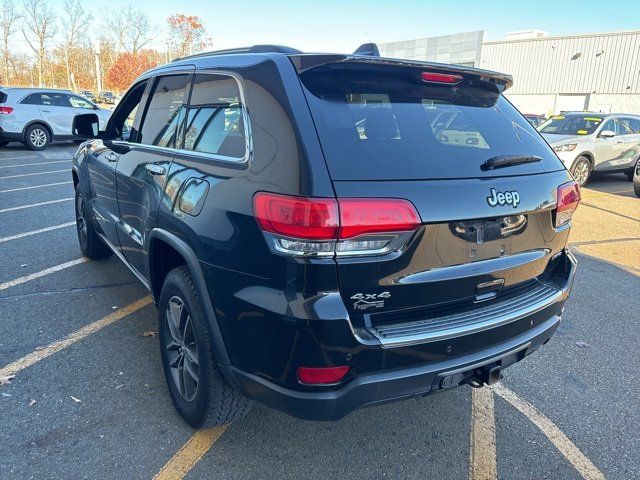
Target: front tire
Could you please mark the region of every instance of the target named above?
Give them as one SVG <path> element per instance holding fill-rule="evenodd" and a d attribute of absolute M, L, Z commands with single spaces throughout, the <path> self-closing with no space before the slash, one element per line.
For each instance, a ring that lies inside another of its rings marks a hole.
<path fill-rule="evenodd" d="M 29 150 L 43 150 L 47 147 L 51 140 L 50 134 L 46 127 L 40 124 L 36 124 L 29 126 L 25 132 L 25 144 Z"/>
<path fill-rule="evenodd" d="M 210 427 L 220 425 L 244 417 L 250 407 L 252 402 L 226 381 L 216 363 L 206 320 L 199 296 L 190 273 L 186 265 L 171 270 L 167 276 L 163 285 L 159 305 L 159 340 L 164 371 L 170 395 L 177 411 L 188 424 L 195 428 Z"/>
<path fill-rule="evenodd" d="M 574 164 L 571 169 L 571 173 L 573 177 L 577 184 L 581 187 L 585 185 L 588 181 L 591 173 L 591 164 L 587 157 L 581 156 L 574 162 Z"/>
<path fill-rule="evenodd" d="M 113 253 L 110 249 L 99 236 L 88 215 L 88 206 L 85 202 L 82 194 L 78 185 L 75 192 L 75 203 L 76 223 L 79 245 L 84 256 L 90 259 L 95 260 L 104 259 L 110 257 Z"/>

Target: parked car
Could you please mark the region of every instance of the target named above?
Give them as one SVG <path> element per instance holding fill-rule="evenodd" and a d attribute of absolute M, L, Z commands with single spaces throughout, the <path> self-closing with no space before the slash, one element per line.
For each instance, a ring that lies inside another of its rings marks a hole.
<path fill-rule="evenodd" d="M 532 126 L 537 127 L 545 121 L 547 120 L 546 116 L 538 114 L 523 114 L 523 115 Z"/>
<path fill-rule="evenodd" d="M 54 140 L 77 140 L 79 137 L 72 134 L 72 124 L 74 116 L 89 111 L 95 113 L 100 122 L 100 127 L 104 128 L 111 112 L 101 109 L 87 99 L 67 90 L 42 89 L 38 88 L 9 88 L 0 89 L 0 147 L 6 145 L 12 141 L 23 142 L 30 150 L 43 150 Z"/>
<path fill-rule="evenodd" d="M 86 90 L 80 92 L 80 95 L 91 101 L 92 103 L 96 103 L 96 96 L 93 92 Z"/>
<path fill-rule="evenodd" d="M 108 91 L 99 92 L 98 99 L 100 103 L 111 104 L 115 104 L 116 102 L 116 97 L 112 92 Z"/>
<path fill-rule="evenodd" d="M 577 112 L 568 112 L 561 115 L 554 115 L 538 127 L 539 131 L 548 142 L 572 174 L 580 186 L 585 185 L 593 172 L 604 173 L 625 173 L 631 181 L 633 177 L 633 168 L 640 157 L 640 116 L 629 114 L 609 114 Z"/>
<path fill-rule="evenodd" d="M 104 131 L 97 135 L 98 118 L 91 113 L 76 117 L 74 129 L 90 138 L 75 154 L 72 167 L 79 245 L 84 255 L 97 260 L 115 253 L 151 291 L 158 310 L 161 357 L 171 398 L 183 418 L 194 427 L 220 424 L 243 415 L 253 399 L 301 418 L 333 421 L 360 407 L 427 394 L 465 384 L 478 387 L 498 381 L 504 369 L 526 357 L 548 341 L 558 327 L 577 264 L 566 246 L 573 214 L 579 202 L 579 188 L 551 148 L 501 93 L 513 83 L 509 75 L 460 66 L 380 58 L 372 45 L 363 46 L 352 55 L 306 54 L 286 47 L 262 46 L 183 58 L 139 76 L 115 110 Z M 478 143 L 444 141 L 428 119 L 455 112 L 456 128 L 468 129 Z"/>
<path fill-rule="evenodd" d="M 634 191 L 636 195 L 636 196 L 640 197 L 640 158 L 636 163 L 634 170 L 633 181 Z"/>

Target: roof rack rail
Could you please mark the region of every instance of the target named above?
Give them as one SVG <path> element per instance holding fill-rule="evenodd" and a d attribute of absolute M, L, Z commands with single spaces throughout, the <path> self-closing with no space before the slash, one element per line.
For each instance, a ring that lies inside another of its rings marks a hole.
<path fill-rule="evenodd" d="M 172 62 L 180 61 L 182 60 L 200 58 L 210 56 L 231 54 L 244 53 L 274 53 L 297 54 L 303 53 L 300 51 L 290 47 L 278 45 L 255 45 L 253 46 L 204 52 L 188 56 L 176 58 Z"/>

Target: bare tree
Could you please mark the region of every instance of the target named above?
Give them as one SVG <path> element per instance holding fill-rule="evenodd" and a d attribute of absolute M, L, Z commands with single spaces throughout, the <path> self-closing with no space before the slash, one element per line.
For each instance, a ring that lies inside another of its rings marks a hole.
<path fill-rule="evenodd" d="M 24 6 L 26 22 L 25 23 L 27 30 L 23 27 L 23 33 L 27 42 L 36 55 L 38 64 L 38 80 L 39 86 L 44 86 L 44 65 L 46 58 L 46 48 L 49 40 L 53 38 L 56 32 L 55 15 L 48 5 L 47 0 L 25 0 Z"/>
<path fill-rule="evenodd" d="M 85 40 L 85 34 L 86 28 L 92 19 L 91 13 L 87 13 L 79 0 L 65 0 L 64 4 L 64 8 L 66 16 L 63 22 L 63 27 L 65 54 L 65 61 L 67 80 L 67 88 L 76 90 L 75 79 L 72 71 L 70 58 L 73 58 L 73 55 L 79 43 Z"/>
<path fill-rule="evenodd" d="M 2 0 L 0 4 L 0 27 L 2 31 L 2 56 L 4 71 L 4 81 L 7 85 L 10 84 L 10 62 L 10 55 L 9 42 L 11 35 L 15 32 L 17 24 L 21 16 L 13 0 Z"/>
<path fill-rule="evenodd" d="M 150 25 L 149 18 L 142 12 L 129 5 L 123 10 L 105 12 L 104 17 L 107 32 L 110 32 L 110 36 L 117 50 L 135 54 L 142 50 L 144 46 L 150 42 Z"/>

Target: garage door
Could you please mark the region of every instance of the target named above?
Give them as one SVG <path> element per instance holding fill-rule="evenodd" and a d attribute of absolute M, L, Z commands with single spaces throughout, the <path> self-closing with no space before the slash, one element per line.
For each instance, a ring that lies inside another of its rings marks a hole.
<path fill-rule="evenodd" d="M 570 111 L 580 111 L 587 110 L 588 106 L 588 94 L 559 94 L 556 99 L 556 102 L 554 112 L 556 114 L 563 112 Z"/>

